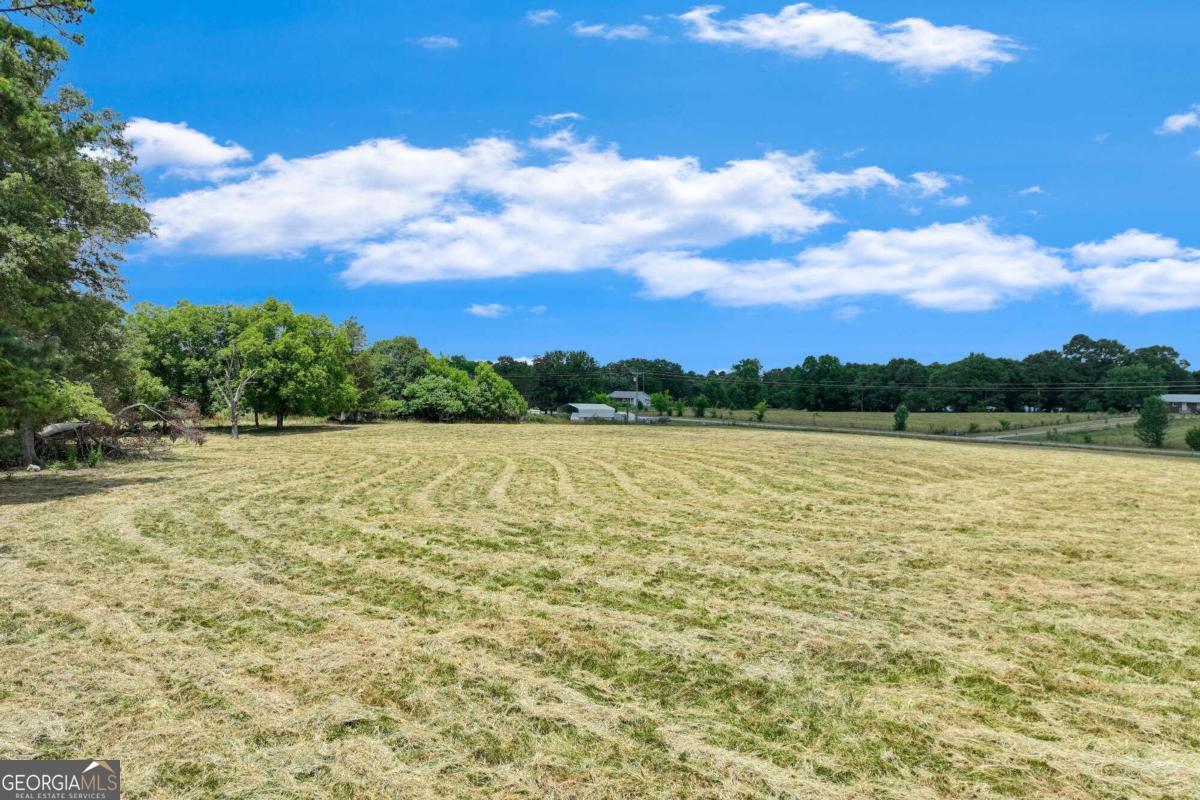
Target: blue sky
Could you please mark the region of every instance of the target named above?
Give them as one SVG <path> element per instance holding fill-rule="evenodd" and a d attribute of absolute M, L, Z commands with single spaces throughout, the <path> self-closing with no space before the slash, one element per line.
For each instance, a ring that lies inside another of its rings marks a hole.
<path fill-rule="evenodd" d="M 794 8 L 759 0 L 694 11 L 695 3 L 304 2 L 175 4 L 101 1 L 65 77 L 129 118 L 160 231 L 156 241 L 134 249 L 126 272 L 135 301 L 254 302 L 270 294 L 339 320 L 354 313 L 374 338 L 409 333 L 435 351 L 482 357 L 534 355 L 550 348 L 585 348 L 600 359 L 660 355 L 704 371 L 752 354 L 771 367 L 795 363 L 809 353 L 832 352 L 848 360 L 953 359 L 972 351 L 1012 356 L 1059 345 L 1076 332 L 1117 337 L 1134 346 L 1169 342 L 1200 363 L 1200 234 L 1200 114 L 1194 50 L 1200 3 L 856 1 Z"/>

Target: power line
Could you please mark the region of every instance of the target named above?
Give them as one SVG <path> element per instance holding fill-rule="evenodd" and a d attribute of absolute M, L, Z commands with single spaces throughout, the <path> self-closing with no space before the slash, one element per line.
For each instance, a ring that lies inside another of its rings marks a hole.
<path fill-rule="evenodd" d="M 656 377 L 660 379 L 695 383 L 712 381 L 737 385 L 794 386 L 812 388 L 858 389 L 866 390 L 935 389 L 946 391 L 963 390 L 1020 391 L 1043 391 L 1066 392 L 1072 391 L 1200 388 L 1200 380 L 1194 379 L 1175 381 L 1131 382 L 1106 382 L 1021 383 L 1011 382 L 992 384 L 969 384 L 965 385 L 903 382 L 875 383 L 868 384 L 848 382 L 764 379 L 752 380 L 729 374 L 704 376 L 694 374 L 660 373 L 644 371 L 637 373 L 638 382 L 643 377 Z M 549 381 L 562 380 L 577 380 L 589 378 L 629 378 L 629 373 L 604 369 L 573 372 L 539 372 L 505 375 L 508 381 L 525 380 Z"/>

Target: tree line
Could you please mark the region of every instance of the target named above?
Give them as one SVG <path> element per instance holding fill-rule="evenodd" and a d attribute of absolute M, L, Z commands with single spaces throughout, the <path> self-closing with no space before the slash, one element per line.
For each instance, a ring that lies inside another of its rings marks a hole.
<path fill-rule="evenodd" d="M 1018 360 L 974 353 L 954 362 L 925 364 L 910 358 L 895 358 L 885 363 L 844 363 L 835 355 L 811 355 L 794 366 L 765 369 L 758 358 L 743 358 L 728 369 L 696 373 L 670 360 L 631 358 L 602 365 L 588 352 L 553 350 L 528 361 L 501 356 L 494 363 L 495 370 L 514 384 L 531 406 L 546 409 L 617 390 L 639 389 L 653 395 L 661 394 L 690 406 L 753 409 L 763 402 L 767 407 L 827 411 L 892 411 L 902 405 L 913 411 L 1043 410 L 1092 411 L 1139 409 L 1145 397 L 1175 391 L 1200 391 L 1200 374 L 1172 347 L 1163 344 L 1133 349 L 1116 340 L 1077 334 L 1060 348 L 1041 351 Z"/>
<path fill-rule="evenodd" d="M 144 373 L 142 402 L 154 404 L 169 398 L 185 398 L 195 402 L 204 416 L 229 413 L 232 436 L 237 437 L 240 412 L 269 415 L 279 428 L 288 416 L 344 413 L 355 419 L 373 415 L 400 416 L 437 421 L 512 421 L 523 417 L 527 407 L 521 395 L 486 363 L 471 363 L 469 373 L 460 357 L 435 357 L 409 336 L 386 339 L 368 344 L 364 329 L 353 318 L 336 325 L 325 316 L 297 313 L 290 305 L 272 298 L 253 306 L 193 304 L 183 300 L 171 308 L 140 303 L 128 317 L 125 329 Z"/>

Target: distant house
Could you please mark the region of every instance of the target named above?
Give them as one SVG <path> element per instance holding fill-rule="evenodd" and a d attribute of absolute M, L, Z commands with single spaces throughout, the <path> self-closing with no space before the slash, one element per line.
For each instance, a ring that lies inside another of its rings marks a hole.
<path fill-rule="evenodd" d="M 641 391 L 615 391 L 608 394 L 609 399 L 633 409 L 646 409 L 650 408 L 651 402 L 649 394 Z"/>
<path fill-rule="evenodd" d="M 616 409 L 606 404 L 588 403 L 570 403 L 559 406 L 558 411 L 564 413 L 569 413 L 572 421 L 595 419 L 613 420 L 616 416 Z"/>
<path fill-rule="evenodd" d="M 1200 394 L 1166 394 L 1159 396 L 1168 406 L 1171 413 L 1183 414 L 1190 413 L 1200 413 Z"/>

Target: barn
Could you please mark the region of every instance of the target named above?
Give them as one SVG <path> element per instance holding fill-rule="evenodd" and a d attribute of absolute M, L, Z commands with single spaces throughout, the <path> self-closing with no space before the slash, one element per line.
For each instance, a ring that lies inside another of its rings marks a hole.
<path fill-rule="evenodd" d="M 593 419 L 612 420 L 616 418 L 616 409 L 606 404 L 588 403 L 568 403 L 558 407 L 558 411 L 562 413 L 569 413 L 572 421 Z"/>
<path fill-rule="evenodd" d="M 1192 413 L 1193 414 L 1200 413 L 1200 394 L 1165 394 L 1160 397 L 1168 406 L 1171 413 L 1182 414 Z"/>

